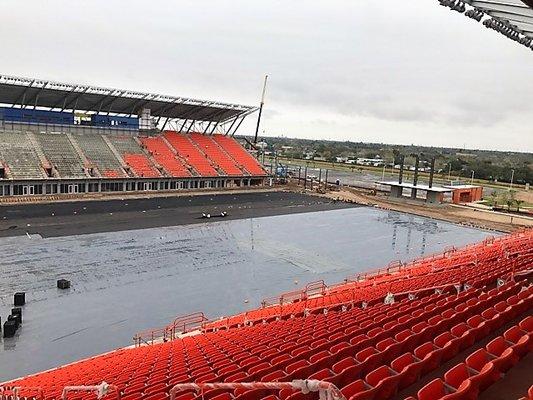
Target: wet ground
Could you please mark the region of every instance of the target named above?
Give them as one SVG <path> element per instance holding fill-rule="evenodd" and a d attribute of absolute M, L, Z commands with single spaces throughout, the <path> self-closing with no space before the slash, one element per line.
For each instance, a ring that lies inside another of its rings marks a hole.
<path fill-rule="evenodd" d="M 33 234 L 38 234 L 44 237 L 65 236 L 80 234 L 117 231 L 199 223 L 203 223 L 202 214 L 209 213 L 216 218 L 222 212 L 227 213 L 225 220 L 325 210 L 350 208 L 356 205 L 337 202 L 333 203 L 331 199 L 291 192 L 279 191 L 174 196 L 96 201 L 57 202 L 41 204 L 0 205 L 0 237 Z"/>
<path fill-rule="evenodd" d="M 482 240 L 489 233 L 429 219 L 366 207 L 350 208 L 233 220 L 203 221 L 188 225 L 93 233 L 80 235 L 45 237 L 35 234 L 0 238 L 0 314 L 4 320 L 12 306 L 12 292 L 26 291 L 27 302 L 23 312 L 24 323 L 15 338 L 0 340 L 0 381 L 35 372 L 130 344 L 132 336 L 138 331 L 165 325 L 175 316 L 203 310 L 211 319 L 258 306 L 260 299 L 302 286 L 307 282 L 323 279 L 330 284 L 356 272 L 383 266 L 396 259 L 407 260 L 438 251 L 452 244 L 458 246 Z M 56 281 L 59 277 L 71 280 L 72 288 L 66 291 L 56 290 Z"/>

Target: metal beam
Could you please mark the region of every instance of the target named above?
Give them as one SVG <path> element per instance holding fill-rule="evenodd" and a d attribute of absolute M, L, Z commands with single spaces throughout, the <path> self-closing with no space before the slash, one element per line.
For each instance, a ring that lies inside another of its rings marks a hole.
<path fill-rule="evenodd" d="M 65 109 L 68 98 L 68 96 L 69 96 L 77 90 L 78 86 L 75 86 L 72 90 L 63 97 L 63 99 L 54 104 L 51 108 L 50 106 L 50 110 L 54 110 L 52 109 L 57 108 L 62 104 L 63 104 L 62 109 L 63 110 Z"/>
<path fill-rule="evenodd" d="M 231 132 L 229 133 L 232 137 L 234 135 L 239 128 L 246 117 L 247 116 L 243 116 L 240 121 L 235 128 L 232 134 Z"/>
<path fill-rule="evenodd" d="M 71 100 L 67 103 L 65 103 L 64 107 L 60 110 L 63 111 L 66 109 L 72 109 L 69 107 L 74 101 L 74 108 L 72 108 L 74 111 L 77 106 L 77 105 L 79 98 L 83 96 L 83 94 L 85 94 L 89 88 L 90 87 L 86 87 L 83 91 L 79 93 Z"/>
<path fill-rule="evenodd" d="M 228 135 L 228 134 L 231 130 L 235 123 L 239 118 L 237 116 L 232 122 L 230 126 L 226 132 L 226 135 Z"/>
<path fill-rule="evenodd" d="M 43 90 L 44 90 L 48 83 L 49 82 L 45 82 L 42 87 L 38 90 L 35 96 L 34 101 L 33 109 L 35 109 L 37 107 L 37 103 L 40 95 Z M 26 106 L 22 107 L 24 108 L 28 107 Z"/>
<path fill-rule="evenodd" d="M 506 20 L 510 22 L 518 28 L 522 30 L 527 30 L 531 31 L 533 27 L 533 17 L 518 17 L 514 14 L 510 14 L 496 11 L 489 14 L 494 17 L 498 18 L 502 20 Z"/>
<path fill-rule="evenodd" d="M 508 3 L 496 1 L 495 2 L 487 1 L 472 0 L 466 2 L 473 6 L 484 10 L 491 11 L 491 10 L 496 11 L 503 12 L 520 16 L 529 17 L 533 17 L 533 9 L 523 6 L 512 5 Z"/>
<path fill-rule="evenodd" d="M 161 129 L 160 128 L 160 132 L 163 132 L 166 126 L 170 119 L 171 118 L 166 118 L 166 119 Z"/>
<path fill-rule="evenodd" d="M 121 112 L 119 113 L 127 113 L 128 110 L 131 110 L 129 114 L 130 118 L 132 116 L 135 111 L 136 108 L 144 106 L 146 104 L 152 100 L 153 100 L 153 97 L 151 99 L 147 99 L 149 95 L 150 96 L 152 96 L 154 95 L 146 94 L 145 97 L 142 98 L 136 101 L 131 107 L 129 106 Z"/>
<path fill-rule="evenodd" d="M 184 119 L 182 124 L 181 127 L 180 127 L 178 132 L 181 132 L 186 124 L 188 120 L 189 119 Z"/>
<path fill-rule="evenodd" d="M 33 84 L 36 80 L 35 79 L 31 81 L 31 82 L 23 91 L 21 95 L 17 97 L 17 98 L 13 103 L 12 107 L 10 108 L 14 108 L 15 105 L 20 101 L 22 101 L 21 108 L 25 101 L 26 95 L 28 91 L 29 91 Z"/>
<path fill-rule="evenodd" d="M 188 128 L 186 132 L 187 133 L 189 133 L 190 130 L 196 121 L 194 120 L 192 120 L 191 123 Z"/>

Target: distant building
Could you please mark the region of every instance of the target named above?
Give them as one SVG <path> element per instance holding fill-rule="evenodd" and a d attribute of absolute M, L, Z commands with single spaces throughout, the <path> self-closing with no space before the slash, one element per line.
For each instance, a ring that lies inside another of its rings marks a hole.
<path fill-rule="evenodd" d="M 481 200 L 483 196 L 483 187 L 476 185 L 465 185 L 460 184 L 456 185 L 446 185 L 442 187 L 452 189 L 452 202 L 456 204 L 476 202 Z"/>
<path fill-rule="evenodd" d="M 360 165 L 373 166 L 382 166 L 385 164 L 384 163 L 383 159 L 379 158 L 357 158 L 356 160 L 356 164 Z"/>
<path fill-rule="evenodd" d="M 257 142 L 255 146 L 260 149 L 264 149 L 268 147 L 268 146 L 267 142 L 263 141 Z"/>

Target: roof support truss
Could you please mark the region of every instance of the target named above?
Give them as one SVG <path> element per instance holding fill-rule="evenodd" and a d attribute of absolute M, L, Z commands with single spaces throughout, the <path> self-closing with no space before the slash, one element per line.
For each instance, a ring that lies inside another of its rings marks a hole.
<path fill-rule="evenodd" d="M 241 115 L 256 111 L 257 107 L 206 100 L 198 100 L 186 97 L 176 97 L 150 93 L 145 93 L 84 85 L 75 85 L 35 79 L 22 78 L 0 75 L 0 104 L 27 107 L 41 108 L 50 110 L 73 111 L 79 111 L 91 113 L 105 113 L 115 115 L 134 116 L 140 109 L 147 108 L 151 110 L 151 116 L 155 117 L 162 121 L 167 118 L 171 120 L 189 120 L 211 122 L 209 130 L 215 124 L 224 124 Z"/>

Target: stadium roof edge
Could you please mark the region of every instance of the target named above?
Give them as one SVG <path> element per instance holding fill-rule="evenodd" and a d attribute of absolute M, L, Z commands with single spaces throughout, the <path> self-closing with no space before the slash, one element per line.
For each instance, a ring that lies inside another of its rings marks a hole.
<path fill-rule="evenodd" d="M 438 0 L 441 5 L 447 7 L 483 24 L 487 28 L 497 31 L 508 38 L 533 50 L 533 0 Z"/>
<path fill-rule="evenodd" d="M 73 84 L 57 82 L 50 80 L 17 77 L 0 74 L 0 104 L 25 108 L 47 108 L 51 110 L 74 110 L 121 115 L 138 115 L 143 108 L 150 108 L 152 116 L 173 119 L 182 119 L 212 122 L 220 124 L 243 117 L 256 111 L 258 107 L 214 101 L 172 96 L 121 89 L 98 87 L 85 84 Z"/>

